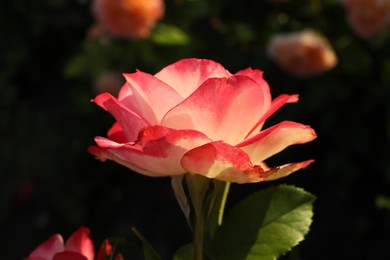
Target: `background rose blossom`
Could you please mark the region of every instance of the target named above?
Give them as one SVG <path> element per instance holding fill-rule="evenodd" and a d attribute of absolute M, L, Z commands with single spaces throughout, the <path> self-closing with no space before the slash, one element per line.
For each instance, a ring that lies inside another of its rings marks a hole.
<path fill-rule="evenodd" d="M 345 7 L 347 11 L 348 15 L 348 20 L 352 27 L 359 36 L 363 38 L 369 38 L 381 32 L 390 30 L 390 1 L 386 0 L 341 0 L 341 2 Z"/>
<path fill-rule="evenodd" d="M 98 22 L 99 22 L 111 33 L 115 36 L 121 37 L 140 38 L 144 38 L 148 37 L 156 22 L 162 18 L 164 14 L 164 4 L 163 0 L 95 0 L 93 4 L 93 12 Z"/>
<path fill-rule="evenodd" d="M 333 49 L 327 41 L 326 39 L 309 30 L 304 30 L 306 31 L 288 33 L 282 34 L 282 33 L 274 35 L 268 44 L 267 51 L 270 57 L 274 60 L 285 70 L 293 75 L 301 77 L 306 77 L 319 74 L 333 68 L 337 63 L 337 57 Z"/>

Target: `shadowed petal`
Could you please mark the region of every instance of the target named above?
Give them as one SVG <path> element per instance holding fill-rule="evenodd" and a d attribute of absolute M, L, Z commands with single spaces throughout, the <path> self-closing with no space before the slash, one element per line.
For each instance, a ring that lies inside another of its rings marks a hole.
<path fill-rule="evenodd" d="M 118 122 L 115 122 L 111 128 L 109 130 L 107 134 L 108 139 L 112 140 L 118 143 L 125 143 L 129 141 L 124 134 L 122 128 Z"/>
<path fill-rule="evenodd" d="M 96 97 L 93 101 L 98 105 L 112 114 L 113 116 L 120 125 L 128 141 L 134 141 L 136 138 L 140 129 L 151 124 L 148 121 L 125 106 L 109 93 L 102 93 Z"/>
<path fill-rule="evenodd" d="M 226 70 L 222 65 L 216 62 L 210 60 L 190 58 L 191 59 L 183 59 L 166 67 L 156 74 L 155 77 L 164 82 L 170 86 L 174 89 L 184 98 L 188 97 L 191 94 L 207 79 L 216 77 L 218 78 L 231 76 L 231 73 Z"/>
<path fill-rule="evenodd" d="M 275 154 L 287 148 L 288 146 L 296 144 L 301 144 L 312 141 L 316 138 L 316 134 L 313 129 L 309 126 L 304 125 L 297 123 L 289 121 L 284 121 L 265 130 L 237 145 L 240 148 L 248 154 L 252 162 L 259 163 L 265 160 Z"/>
<path fill-rule="evenodd" d="M 224 181 L 238 183 L 250 183 L 263 181 L 265 176 L 264 171 L 261 166 L 252 164 L 249 157 L 245 152 L 238 148 L 225 143 L 221 141 L 211 142 L 191 150 L 184 155 L 181 161 L 183 168 L 188 172 L 205 176 L 209 178 L 215 178 Z"/>
<path fill-rule="evenodd" d="M 162 125 L 177 129 L 193 129 L 204 133 L 213 140 L 223 140 L 230 144 L 236 144 L 245 138 L 247 134 L 254 126 L 264 112 L 264 93 L 262 88 L 252 79 L 246 76 L 233 76 L 229 78 L 215 78 L 209 79 L 190 96 L 180 104 L 168 112 L 162 121 Z"/>
<path fill-rule="evenodd" d="M 102 160 L 108 159 L 113 160 L 133 170 L 149 176 L 164 176 L 177 175 L 185 173 L 180 164 L 180 159 L 184 153 L 193 148 L 211 141 L 209 138 L 202 133 L 191 130 L 177 130 L 168 128 L 161 126 L 152 126 L 142 129 L 135 143 L 131 143 L 119 144 L 105 138 L 100 137 L 94 138 L 99 147 L 90 147 L 88 151 L 97 156 Z"/>
<path fill-rule="evenodd" d="M 132 95 L 124 96 L 124 93 L 121 93 L 121 97 L 119 100 L 124 103 L 126 107 L 147 119 L 147 120 L 153 124 L 160 124 L 163 117 L 167 111 L 182 101 L 183 97 L 172 88 L 152 75 L 139 71 L 129 74 L 124 74 L 125 77 L 128 83 L 124 88 L 130 88 Z"/>
<path fill-rule="evenodd" d="M 80 253 L 70 251 L 67 251 L 56 254 L 52 259 L 49 260 L 91 260 L 86 257 L 80 254 Z"/>

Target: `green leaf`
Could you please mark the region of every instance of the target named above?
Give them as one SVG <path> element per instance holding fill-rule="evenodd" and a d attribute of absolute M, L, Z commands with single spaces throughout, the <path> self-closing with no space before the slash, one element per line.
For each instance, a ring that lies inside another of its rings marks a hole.
<path fill-rule="evenodd" d="M 143 246 L 144 255 L 144 259 L 147 260 L 161 260 L 161 258 L 156 252 L 147 240 L 133 227 L 132 230 L 135 235 L 139 238 Z"/>
<path fill-rule="evenodd" d="M 312 221 L 312 207 L 315 197 L 302 189 L 286 185 L 282 185 L 258 192 L 249 196 L 235 206 L 225 220 L 223 224 L 217 231 L 212 247 L 212 259 L 236 260 L 239 259 L 275 259 L 287 252 L 301 241 L 308 232 Z"/>
<path fill-rule="evenodd" d="M 186 245 L 185 245 L 178 250 L 175 254 L 173 258 L 173 260 L 184 260 L 193 259 L 194 255 L 194 251 L 193 244 L 191 243 Z"/>
<path fill-rule="evenodd" d="M 171 25 L 163 24 L 161 23 L 155 28 L 151 36 L 151 41 L 157 44 L 167 46 L 181 45 L 185 45 L 189 42 L 189 38 L 187 34 L 179 28 L 175 26 Z"/>

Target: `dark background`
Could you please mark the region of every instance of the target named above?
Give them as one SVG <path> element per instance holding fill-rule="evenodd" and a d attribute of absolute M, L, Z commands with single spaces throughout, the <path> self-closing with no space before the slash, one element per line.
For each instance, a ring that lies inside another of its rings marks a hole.
<path fill-rule="evenodd" d="M 95 22 L 91 14 L 89 1 L 48 0 L 44 1 L 12 0 L 0 2 L 0 234 L 1 259 L 21 259 L 52 234 L 59 232 L 66 238 L 81 225 L 89 226 L 96 247 L 108 236 L 132 237 L 130 229 L 133 225 L 144 235 L 165 259 L 170 259 L 174 251 L 191 240 L 188 228 L 171 190 L 169 178 L 150 178 L 134 173 L 112 162 L 99 163 L 86 150 L 96 135 L 104 135 L 114 120 L 90 101 L 96 94 L 95 81 L 103 71 L 133 72 L 137 69 L 154 74 L 163 67 L 181 58 L 190 57 L 208 58 L 221 63 L 232 73 L 249 66 L 263 70 L 274 97 L 281 93 L 300 94 L 300 103 L 287 105 L 270 119 L 269 125 L 287 119 L 311 125 L 319 136 L 313 143 L 290 148 L 271 160 L 276 164 L 314 158 L 317 162 L 308 168 L 278 182 L 232 186 L 228 207 L 249 193 L 279 183 L 294 184 L 318 196 L 314 208 L 315 214 L 312 229 L 304 241 L 283 259 L 390 259 L 390 164 L 389 160 L 390 122 L 390 33 L 384 33 L 367 40 L 357 37 L 347 22 L 345 9 L 335 0 L 303 0 L 274 4 L 264 1 L 243 1 L 167 0 L 165 17 L 161 22 L 169 27 L 157 28 L 150 38 L 144 40 L 102 39 L 88 37 L 87 32 Z M 274 33 L 301 30 L 308 28 L 314 29 L 327 37 L 338 55 L 339 63 L 335 69 L 321 75 L 304 79 L 295 78 L 283 71 L 267 57 L 265 49 L 268 41 Z"/>

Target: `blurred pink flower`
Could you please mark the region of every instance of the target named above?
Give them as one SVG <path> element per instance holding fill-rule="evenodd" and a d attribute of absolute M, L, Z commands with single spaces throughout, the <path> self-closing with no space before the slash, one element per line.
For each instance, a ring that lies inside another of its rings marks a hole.
<path fill-rule="evenodd" d="M 327 40 L 315 33 L 309 30 L 305 30 L 305 31 L 274 35 L 268 45 L 267 50 L 270 57 L 286 71 L 291 74 L 296 76 L 303 77 L 312 76 L 326 71 L 333 68 L 338 62 L 337 56 Z"/>
<path fill-rule="evenodd" d="M 121 254 L 117 254 L 113 259 L 112 256 L 113 252 L 113 248 L 112 246 L 107 239 L 102 244 L 100 248 L 99 249 L 98 254 L 96 260 L 105 260 L 105 256 L 109 256 L 112 257 L 108 259 L 118 260 L 122 260 L 124 259 L 122 255 Z"/>
<path fill-rule="evenodd" d="M 298 95 L 283 94 L 272 100 L 269 87 L 261 71 L 248 68 L 232 74 L 221 65 L 211 60 L 197 59 L 183 59 L 164 68 L 154 76 L 140 71 L 124 75 L 127 81 L 116 98 L 108 93 L 103 93 L 94 98 L 95 103 L 113 115 L 116 121 L 108 132 L 108 137 L 95 137 L 96 146 L 90 146 L 88 151 L 103 161 L 109 159 L 114 161 L 144 175 L 156 177 L 182 175 L 186 173 L 197 174 L 224 181 L 240 183 L 257 182 L 280 178 L 305 167 L 310 164 L 313 160 L 287 164 L 279 167 L 269 168 L 265 165 L 264 160 L 292 145 L 305 143 L 317 138 L 312 127 L 289 121 L 284 121 L 261 131 L 264 121 L 286 103 L 298 102 Z"/>
<path fill-rule="evenodd" d="M 148 37 L 156 22 L 162 18 L 164 14 L 164 4 L 163 0 L 94 0 L 93 5 L 93 12 L 98 22 L 113 35 L 119 37 L 140 39 Z"/>
<path fill-rule="evenodd" d="M 358 35 L 363 38 L 369 38 L 380 32 L 390 29 L 390 0 L 340 0 L 347 10 L 349 23 Z"/>
<path fill-rule="evenodd" d="M 90 230 L 85 227 L 81 227 L 71 235 L 68 239 L 65 244 L 61 235 L 60 234 L 56 234 L 52 236 L 47 240 L 37 247 L 25 260 L 90 260 L 94 260 L 94 247 L 92 242 L 89 236 Z"/>

